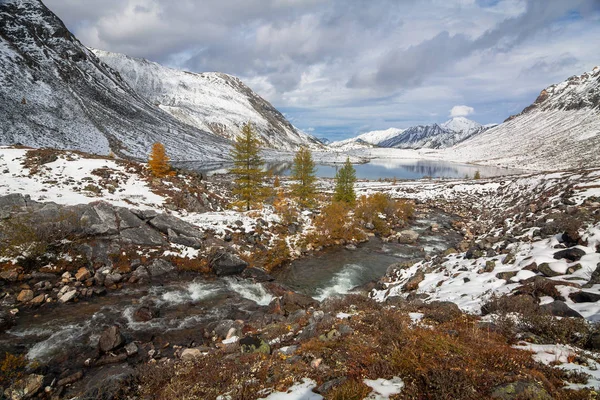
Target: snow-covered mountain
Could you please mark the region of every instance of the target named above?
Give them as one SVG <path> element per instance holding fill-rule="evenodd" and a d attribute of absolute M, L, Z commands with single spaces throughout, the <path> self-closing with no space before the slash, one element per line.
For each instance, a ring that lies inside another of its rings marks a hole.
<path fill-rule="evenodd" d="M 349 139 L 333 142 L 329 144 L 329 147 L 340 149 L 361 148 L 376 146 L 381 142 L 397 136 L 403 132 L 403 129 L 390 128 L 385 130 L 370 131 Z"/>
<path fill-rule="evenodd" d="M 382 147 L 410 149 L 429 148 L 439 149 L 452 146 L 487 129 L 480 124 L 463 117 L 457 117 L 447 121 L 443 124 L 421 125 L 412 127 L 405 129 L 390 128 L 386 130 L 368 132 L 353 138 L 335 142 L 328 146 L 338 148 L 347 148 L 354 144 L 354 148 L 365 147 L 364 143 Z"/>
<path fill-rule="evenodd" d="M 254 92 L 236 77 L 219 72 L 195 73 L 172 69 L 147 60 L 134 58 L 121 54 L 92 49 L 98 58 L 114 69 L 140 95 L 161 109 L 184 123 L 229 139 L 235 139 L 244 124 L 250 121 L 260 135 L 264 146 L 285 150 L 295 150 L 300 146 L 321 147 L 320 143 L 314 138 L 293 127 L 278 110 Z"/>
<path fill-rule="evenodd" d="M 600 66 L 580 76 L 574 76 L 561 83 L 550 86 L 542 91 L 533 104 L 525 108 L 521 113 L 510 117 L 503 123 L 482 133 L 462 142 L 454 148 L 445 150 L 444 157 L 455 160 L 545 170 L 583 166 L 600 166 Z"/>
<path fill-rule="evenodd" d="M 235 78 L 221 74 L 209 74 L 201 78 L 197 75 L 176 71 L 161 84 L 155 81 L 154 86 L 168 89 L 175 85 L 191 85 L 191 82 L 205 81 L 204 94 L 213 99 L 210 110 L 217 116 L 203 125 L 192 119 L 200 114 L 186 115 L 181 103 L 168 103 L 166 93 L 160 105 L 144 93 L 140 94 L 123 76 L 103 62 L 72 35 L 58 17 L 39 0 L 1 0 L 0 5 L 0 121 L 0 144 L 20 144 L 36 147 L 51 147 L 80 150 L 93 153 L 108 154 L 111 150 L 118 155 L 143 159 L 147 157 L 152 144 L 157 141 L 164 143 L 172 160 L 190 160 L 217 161 L 227 159 L 232 141 L 214 133 L 220 120 L 232 121 L 228 114 L 263 117 L 257 123 L 270 128 L 261 135 L 273 139 L 267 144 L 288 149 L 306 135 L 299 134 L 273 107 L 254 93 Z M 175 93 L 182 97 L 199 90 L 197 86 Z M 148 64 L 152 70 L 159 70 L 166 73 L 166 69 Z M 190 80 L 181 81 L 179 77 L 188 75 Z M 148 71 L 142 79 L 152 77 Z M 181 109 L 168 109 L 173 104 Z"/>

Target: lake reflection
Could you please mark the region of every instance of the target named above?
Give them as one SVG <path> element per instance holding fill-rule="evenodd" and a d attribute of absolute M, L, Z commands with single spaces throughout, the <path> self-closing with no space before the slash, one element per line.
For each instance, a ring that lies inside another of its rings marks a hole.
<path fill-rule="evenodd" d="M 463 178 L 467 176 L 472 178 L 476 171 L 480 171 L 481 177 L 489 177 L 521 173 L 517 170 L 488 166 L 480 166 L 435 160 L 413 159 L 373 159 L 367 164 L 355 164 L 356 175 L 358 179 L 367 179 L 371 180 L 384 179 L 403 179 L 414 180 L 426 177 L 439 178 Z M 182 167 L 199 171 L 209 175 L 227 172 L 228 166 L 223 165 L 210 167 L 185 163 Z M 288 162 L 281 163 L 269 163 L 266 169 L 275 175 L 290 176 L 292 163 Z M 317 170 L 316 176 L 326 178 L 333 178 L 341 165 L 337 164 L 333 165 L 321 164 L 316 166 Z"/>

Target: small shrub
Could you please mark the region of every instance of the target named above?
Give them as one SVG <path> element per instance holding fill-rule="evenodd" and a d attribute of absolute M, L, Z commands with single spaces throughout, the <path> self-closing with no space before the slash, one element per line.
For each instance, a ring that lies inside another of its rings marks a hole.
<path fill-rule="evenodd" d="M 14 383 L 14 382 L 23 377 L 25 370 L 27 366 L 27 362 L 24 355 L 14 355 L 10 353 L 6 352 L 3 359 L 0 363 L 0 387 L 8 387 Z"/>
<path fill-rule="evenodd" d="M 345 241 L 360 240 L 364 239 L 366 235 L 358 227 L 355 219 L 348 217 L 351 209 L 347 203 L 339 201 L 333 201 L 327 205 L 321 210 L 321 214 L 314 220 L 315 232 L 309 239 L 320 245 L 330 245 L 341 240 Z"/>
<path fill-rule="evenodd" d="M 328 398 L 335 400 L 361 400 L 365 398 L 371 392 L 371 388 L 367 387 L 362 381 L 351 379 L 353 380 L 348 380 L 339 386 L 335 388 L 328 394 Z"/>

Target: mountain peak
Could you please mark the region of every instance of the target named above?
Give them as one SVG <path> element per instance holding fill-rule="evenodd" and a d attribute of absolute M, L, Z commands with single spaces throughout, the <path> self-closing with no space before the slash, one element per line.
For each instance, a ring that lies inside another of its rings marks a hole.
<path fill-rule="evenodd" d="M 443 128 L 455 132 L 471 133 L 482 128 L 482 125 L 476 122 L 464 117 L 454 117 L 440 125 Z"/>

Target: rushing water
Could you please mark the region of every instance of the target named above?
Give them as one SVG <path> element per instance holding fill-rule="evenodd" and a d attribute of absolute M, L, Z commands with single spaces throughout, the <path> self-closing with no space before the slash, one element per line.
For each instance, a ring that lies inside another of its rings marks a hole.
<path fill-rule="evenodd" d="M 417 219 L 412 229 L 421 234 L 416 244 L 410 245 L 395 243 L 387 243 L 375 238 L 366 243 L 359 245 L 356 250 L 352 250 L 336 248 L 323 251 L 315 255 L 294 261 L 290 266 L 275 272 L 275 276 L 278 281 L 297 291 L 311 296 L 319 300 L 338 294 L 347 294 L 354 288 L 379 279 L 384 275 L 389 265 L 402 261 L 422 258 L 426 255 L 432 255 L 453 246 L 461 239 L 461 235 L 450 229 L 451 217 L 442 213 L 435 212 Z M 432 232 L 430 228 L 434 222 L 440 226 L 440 232 Z"/>
<path fill-rule="evenodd" d="M 248 319 L 267 311 L 267 305 L 275 298 L 262 284 L 233 277 L 213 279 L 206 279 L 193 274 L 182 274 L 174 279 L 155 282 L 147 286 L 134 286 L 110 292 L 105 296 L 82 300 L 78 302 L 38 309 L 22 309 L 15 327 L 0 334 L 0 352 L 25 353 L 27 357 L 61 369 L 81 366 L 87 358 L 95 358 L 99 336 L 106 327 L 115 324 L 120 325 L 128 341 L 166 343 L 190 346 L 204 343 L 204 329 L 225 319 Z M 375 238 L 353 250 L 333 248 L 296 261 L 274 274 L 277 282 L 320 300 L 340 294 L 349 293 L 354 288 L 378 279 L 384 275 L 389 265 L 398 261 L 419 258 L 444 250 L 460 240 L 460 235 L 450 228 L 451 217 L 439 212 L 433 212 L 427 215 L 420 215 L 412 228 L 421 235 L 415 245 L 387 243 Z M 150 307 L 157 315 L 149 321 L 135 321 L 134 314 L 140 306 Z M 439 232 L 433 232 L 430 228 L 434 222 L 440 226 Z M 166 347 L 164 351 L 173 351 L 173 347 Z"/>
<path fill-rule="evenodd" d="M 354 165 L 358 179 L 368 179 L 372 180 L 393 178 L 414 180 L 426 177 L 439 178 L 458 178 L 473 177 L 476 171 L 479 171 L 482 177 L 491 177 L 518 173 L 521 171 L 491 166 L 480 166 L 468 164 L 463 164 L 437 160 L 413 159 L 374 159 L 367 163 Z M 189 162 L 177 164 L 178 166 L 199 171 L 208 175 L 226 173 L 229 166 L 223 165 L 216 165 L 208 166 L 198 163 Z M 288 176 L 291 172 L 291 163 L 280 162 L 267 164 L 267 170 L 275 175 Z M 316 169 L 316 176 L 326 178 L 333 178 L 341 165 L 317 164 Z"/>

